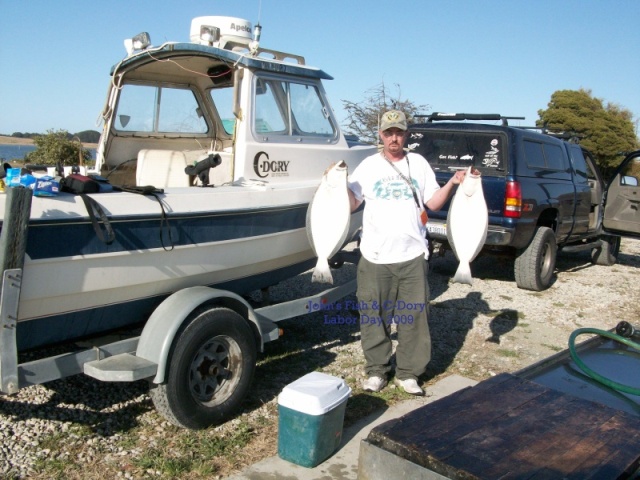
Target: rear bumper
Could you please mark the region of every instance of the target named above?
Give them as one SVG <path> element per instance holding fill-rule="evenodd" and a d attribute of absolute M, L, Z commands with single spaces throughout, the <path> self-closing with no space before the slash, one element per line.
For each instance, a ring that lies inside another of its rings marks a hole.
<path fill-rule="evenodd" d="M 514 236 L 514 229 L 502 227 L 501 226 L 489 225 L 487 232 L 487 237 L 485 241 L 485 245 L 490 246 L 511 246 Z M 427 225 L 430 239 L 440 242 L 448 242 L 446 231 L 446 222 L 435 219 L 430 219 Z"/>

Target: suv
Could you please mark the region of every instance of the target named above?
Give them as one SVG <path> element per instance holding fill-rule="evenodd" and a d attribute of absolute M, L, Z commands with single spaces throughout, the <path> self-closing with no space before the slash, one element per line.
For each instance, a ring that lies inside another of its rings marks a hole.
<path fill-rule="evenodd" d="M 515 278 L 518 287 L 536 291 L 544 290 L 551 284 L 558 250 L 575 251 L 591 250 L 594 264 L 614 265 L 620 246 L 620 235 L 640 236 L 640 218 L 633 204 L 633 198 L 640 198 L 636 178 L 624 173 L 640 161 L 640 152 L 634 152 L 622 163 L 610 185 L 616 189 L 616 201 L 607 198 L 605 185 L 592 156 L 575 142 L 529 128 L 508 126 L 508 118 L 495 114 L 449 114 L 433 113 L 424 122 L 411 125 L 406 147 L 425 157 L 433 169 L 440 184 L 445 184 L 454 171 L 472 166 L 481 172 L 483 188 L 489 216 L 489 225 L 483 253 L 506 253 L 513 257 Z M 433 242 L 447 249 L 447 204 L 439 212 L 429 212 L 428 232 Z M 502 124 L 470 123 L 461 120 L 498 120 Z M 619 215 L 625 216 L 624 223 L 614 219 Z"/>

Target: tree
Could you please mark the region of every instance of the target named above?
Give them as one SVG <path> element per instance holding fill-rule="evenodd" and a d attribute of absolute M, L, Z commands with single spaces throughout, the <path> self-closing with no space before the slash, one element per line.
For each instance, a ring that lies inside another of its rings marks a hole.
<path fill-rule="evenodd" d="M 378 143 L 378 130 L 380 118 L 385 111 L 392 109 L 396 109 L 404 112 L 407 117 L 408 123 L 413 123 L 413 117 L 430 107 L 427 105 L 416 105 L 411 101 L 401 98 L 400 86 L 396 84 L 398 92 L 395 97 L 389 92 L 387 87 L 383 80 L 383 82 L 367 91 L 368 96 L 362 102 L 354 102 L 346 100 L 342 100 L 343 105 L 347 113 L 347 121 L 344 127 L 347 134 L 355 135 L 365 142 L 374 144 Z"/>
<path fill-rule="evenodd" d="M 25 155 L 25 162 L 28 163 L 55 166 L 59 164 L 71 166 L 80 164 L 80 158 L 82 158 L 82 163 L 87 164 L 91 159 L 91 155 L 89 151 L 83 148 L 79 140 L 75 137 L 71 138 L 69 134 L 66 130 L 48 130 L 46 134 L 42 135 L 38 135 L 34 137 L 35 150 Z"/>
<path fill-rule="evenodd" d="M 639 142 L 634 129 L 633 116 L 631 112 L 618 105 L 611 103 L 604 104 L 603 100 L 592 96 L 591 90 L 579 89 L 581 90 L 558 90 L 552 94 L 547 110 L 539 110 L 538 114 L 540 118 L 537 122 L 537 126 L 546 126 L 550 131 L 575 133 L 583 146 L 593 154 L 605 178 L 609 178 L 613 170 L 623 159 L 619 152 L 633 151 L 639 147 Z"/>
<path fill-rule="evenodd" d="M 86 130 L 74 134 L 84 143 L 98 143 L 100 138 L 100 132 L 93 130 Z"/>

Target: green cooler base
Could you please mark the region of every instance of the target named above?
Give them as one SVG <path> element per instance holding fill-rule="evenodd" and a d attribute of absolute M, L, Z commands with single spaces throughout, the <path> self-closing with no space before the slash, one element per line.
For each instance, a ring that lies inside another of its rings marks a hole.
<path fill-rule="evenodd" d="M 305 467 L 313 468 L 328 458 L 341 445 L 344 417 L 347 401 L 347 397 L 343 402 L 325 414 L 319 415 L 310 415 L 279 405 L 279 416 L 278 453 L 280 458 Z"/>

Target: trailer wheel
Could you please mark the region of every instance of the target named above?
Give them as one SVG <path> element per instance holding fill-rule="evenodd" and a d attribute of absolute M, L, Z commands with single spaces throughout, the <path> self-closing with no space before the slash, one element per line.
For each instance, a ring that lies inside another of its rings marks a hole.
<path fill-rule="evenodd" d="M 516 283 L 519 288 L 536 291 L 542 291 L 550 286 L 556 261 L 557 249 L 557 245 L 555 235 L 552 229 L 547 227 L 539 227 L 532 241 L 525 249 L 521 250 L 516 258 L 514 271 Z"/>
<path fill-rule="evenodd" d="M 615 264 L 620 250 L 621 240 L 620 236 L 603 235 L 601 238 L 601 247 L 593 249 L 591 255 L 592 263 L 599 265 L 610 266 Z"/>
<path fill-rule="evenodd" d="M 191 429 L 200 429 L 225 421 L 237 411 L 243 399 L 249 390 L 256 364 L 257 352 L 256 343 L 252 332 L 246 321 L 237 313 L 229 309 L 220 307 L 209 307 L 195 312 L 183 331 L 177 335 L 169 355 L 166 382 L 158 385 L 150 390 L 150 395 L 157 410 L 175 425 Z"/>

